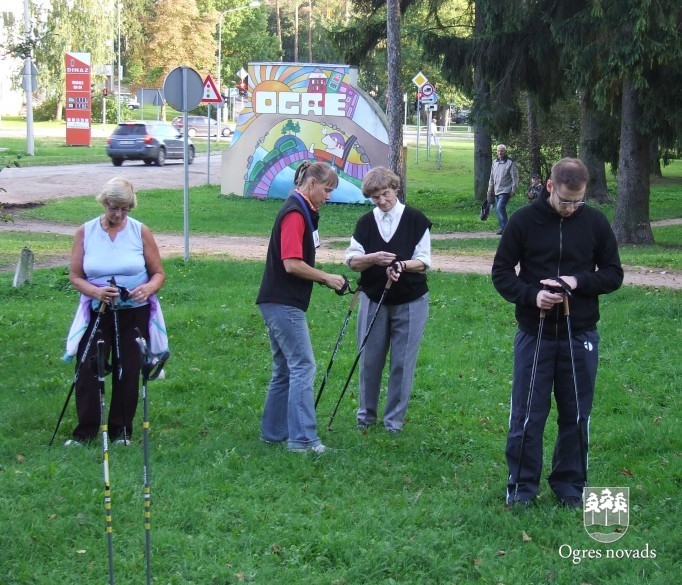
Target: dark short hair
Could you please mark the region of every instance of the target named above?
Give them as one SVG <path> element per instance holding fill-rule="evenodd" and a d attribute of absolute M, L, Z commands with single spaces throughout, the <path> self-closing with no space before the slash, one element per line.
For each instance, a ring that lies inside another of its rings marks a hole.
<path fill-rule="evenodd" d="M 577 191 L 586 186 L 589 181 L 589 172 L 585 164 L 579 159 L 566 157 L 556 162 L 552 168 L 550 178 L 552 183 L 564 186 L 571 190 Z"/>
<path fill-rule="evenodd" d="M 537 173 L 533 173 L 531 178 L 534 179 L 540 179 L 540 175 Z"/>

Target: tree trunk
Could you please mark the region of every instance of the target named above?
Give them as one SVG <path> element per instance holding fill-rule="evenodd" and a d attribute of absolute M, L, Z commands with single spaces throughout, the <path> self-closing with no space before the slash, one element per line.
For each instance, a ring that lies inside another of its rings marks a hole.
<path fill-rule="evenodd" d="M 594 146 L 600 134 L 600 128 L 596 118 L 593 114 L 593 105 L 586 92 L 581 92 L 580 99 L 581 112 L 579 157 L 588 168 L 590 179 L 586 192 L 586 197 L 601 204 L 612 202 L 607 186 L 605 164 L 596 153 Z"/>
<path fill-rule="evenodd" d="M 649 195 L 650 147 L 651 137 L 640 134 L 636 128 L 636 122 L 641 117 L 642 109 L 638 102 L 636 90 L 630 79 L 626 78 L 623 83 L 619 160 L 617 184 L 618 193 L 614 212 L 613 229 L 619 244 L 653 244 L 654 240 L 649 217 Z"/>
<path fill-rule="evenodd" d="M 492 164 L 492 139 L 490 134 L 484 126 L 477 124 L 474 129 L 474 195 L 476 200 L 481 202 L 486 199 Z"/>
<path fill-rule="evenodd" d="M 294 62 L 298 62 L 298 52 L 299 46 L 298 47 L 299 24 L 299 9 L 298 0 L 294 0 Z"/>
<path fill-rule="evenodd" d="M 279 0 L 275 0 L 276 24 L 277 35 L 280 54 L 280 60 L 282 59 L 283 51 L 282 35 L 281 18 L 280 7 Z"/>
<path fill-rule="evenodd" d="M 389 153 L 389 168 L 401 178 L 401 186 L 398 192 L 398 197 L 401 202 L 405 203 L 407 190 L 406 163 L 403 148 L 403 130 L 402 109 L 403 105 L 401 87 L 400 12 L 399 0 L 387 0 L 387 68 L 388 72 L 387 89 L 387 110 Z"/>
<path fill-rule="evenodd" d="M 313 29 L 312 4 L 312 0 L 308 0 L 308 62 L 313 64 L 313 56 L 312 52 L 313 42 L 312 27 Z"/>
<path fill-rule="evenodd" d="M 651 175 L 657 177 L 662 178 L 662 171 L 660 161 L 659 151 L 658 144 L 659 143 L 658 138 L 654 138 L 651 140 L 650 157 L 650 161 Z"/>
<path fill-rule="evenodd" d="M 492 162 L 492 137 L 484 124 L 476 123 L 474 127 L 474 198 L 480 202 L 486 200 Z M 474 70 L 474 102 L 479 104 L 485 101 L 486 81 L 482 72 L 483 70 L 478 57 Z M 483 21 L 480 8 L 477 4 L 475 11 L 475 34 L 483 35 Z"/>
<path fill-rule="evenodd" d="M 537 98 L 534 94 L 527 93 L 527 118 L 529 142 L 529 155 L 530 169 L 531 173 L 538 173 L 542 179 L 545 179 L 542 172 L 541 141 L 540 142 L 537 114 L 538 109 Z"/>

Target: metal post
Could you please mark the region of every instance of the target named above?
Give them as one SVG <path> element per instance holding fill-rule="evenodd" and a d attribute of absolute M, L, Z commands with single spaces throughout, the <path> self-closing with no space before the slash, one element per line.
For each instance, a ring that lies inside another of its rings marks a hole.
<path fill-rule="evenodd" d="M 122 71 L 121 60 L 121 12 L 122 2 L 117 2 L 117 30 L 118 28 L 117 37 L 117 124 L 120 124 L 121 120 L 121 75 Z"/>
<path fill-rule="evenodd" d="M 32 60 L 29 53 L 24 60 L 24 75 L 23 79 L 25 84 L 26 114 L 26 130 L 27 134 L 26 149 L 27 156 L 34 156 L 33 113 L 33 107 L 32 94 L 34 90 L 32 80 Z M 29 4 L 28 0 L 24 0 L 24 17 L 25 37 L 27 48 L 30 46 L 30 35 Z"/>
<path fill-rule="evenodd" d="M 218 78 L 217 76 L 218 84 L 218 90 L 222 100 L 221 87 L 221 79 L 222 57 L 222 24 L 225 11 L 221 11 L 219 20 L 218 39 Z M 217 117 L 218 121 L 217 128 L 217 142 L 220 142 L 222 116 L 223 112 L 222 108 L 219 108 L 217 112 Z M 210 136 L 209 141 L 210 143 Z"/>
<path fill-rule="evenodd" d="M 188 158 L 188 133 L 186 130 L 188 127 L 188 120 L 187 73 L 187 66 L 182 66 L 182 100 L 183 122 L 184 157 L 184 215 L 183 219 L 184 229 L 184 262 L 189 261 L 189 181 Z"/>

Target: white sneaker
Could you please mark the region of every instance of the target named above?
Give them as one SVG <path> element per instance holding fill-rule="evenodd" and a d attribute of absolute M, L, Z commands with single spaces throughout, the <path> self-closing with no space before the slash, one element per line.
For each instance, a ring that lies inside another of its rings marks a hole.
<path fill-rule="evenodd" d="M 113 441 L 113 445 L 122 446 L 130 446 L 131 444 L 131 440 L 127 438 L 126 439 L 120 438 Z"/>
<path fill-rule="evenodd" d="M 72 439 L 69 439 L 65 441 L 64 446 L 69 447 L 78 447 L 82 446 L 82 443 L 76 440 Z"/>
<path fill-rule="evenodd" d="M 289 448 L 289 451 L 299 453 L 304 453 L 311 452 L 317 454 L 321 454 L 326 451 L 326 447 L 321 443 L 313 447 Z"/>

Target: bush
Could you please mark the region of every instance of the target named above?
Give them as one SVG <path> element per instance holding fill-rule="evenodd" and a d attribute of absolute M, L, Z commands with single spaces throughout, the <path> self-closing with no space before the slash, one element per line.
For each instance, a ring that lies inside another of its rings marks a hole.
<path fill-rule="evenodd" d="M 54 121 L 57 110 L 58 99 L 55 95 L 54 97 L 50 97 L 43 100 L 37 105 L 34 104 L 33 113 L 33 119 L 35 122 Z M 62 110 L 62 120 L 64 119 Z"/>

